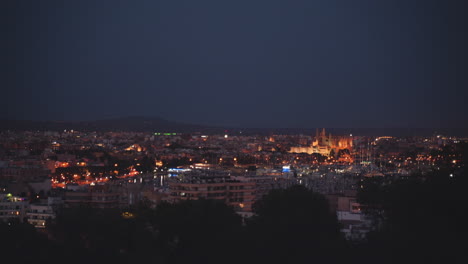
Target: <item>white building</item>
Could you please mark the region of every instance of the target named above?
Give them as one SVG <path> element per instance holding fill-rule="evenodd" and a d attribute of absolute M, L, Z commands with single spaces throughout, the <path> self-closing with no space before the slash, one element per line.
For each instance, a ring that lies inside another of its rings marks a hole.
<path fill-rule="evenodd" d="M 28 209 L 29 203 L 25 198 L 17 197 L 9 193 L 7 194 L 0 194 L 0 221 L 7 222 L 14 219 L 18 219 L 22 223 L 25 217 L 26 217 L 26 213 Z"/>
<path fill-rule="evenodd" d="M 356 202 L 356 197 L 349 197 L 343 196 L 338 198 L 338 207 L 336 212 L 338 220 L 342 224 L 341 232 L 343 232 L 346 238 L 350 240 L 360 240 L 364 239 L 366 235 L 370 230 L 370 222 L 362 211 L 361 209 L 361 205 Z"/>
<path fill-rule="evenodd" d="M 29 224 L 33 225 L 37 228 L 45 228 L 46 222 L 48 219 L 52 219 L 55 218 L 55 214 L 51 206 L 50 206 L 46 204 L 32 204 L 28 213 L 27 214 L 28 220 L 27 220 Z"/>
<path fill-rule="evenodd" d="M 57 207 L 62 205 L 63 201 L 54 197 L 48 197 L 47 203 L 37 204 L 31 204 L 28 212 L 27 213 L 28 220 L 27 220 L 29 224 L 33 225 L 37 228 L 45 228 L 47 220 L 56 218 L 56 211 Z"/>

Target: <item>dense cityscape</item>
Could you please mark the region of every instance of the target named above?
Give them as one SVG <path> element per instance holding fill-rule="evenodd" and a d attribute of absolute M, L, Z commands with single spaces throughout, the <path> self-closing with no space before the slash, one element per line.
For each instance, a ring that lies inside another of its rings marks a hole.
<path fill-rule="evenodd" d="M 0 197 L 0 263 L 133 264 L 312 264 L 413 264 L 468 263 L 468 192 L 468 33 L 468 0 L 250 0 L 246 1 L 192 0 L 1 0 L 0 5 Z"/>
<path fill-rule="evenodd" d="M 22 228 L 26 225 L 33 226 L 35 230 L 28 231 L 50 242 L 67 245 L 67 229 L 80 229 L 80 235 L 75 242 L 80 250 L 92 252 L 106 246 L 107 238 L 100 242 L 84 238 L 95 232 L 78 219 L 72 217 L 88 218 L 87 213 L 107 212 L 100 221 L 112 221 L 116 217 L 139 226 L 130 228 L 150 228 L 144 238 L 154 242 L 162 243 L 160 235 L 166 230 L 159 230 L 162 220 L 155 216 L 167 206 L 175 206 L 172 210 L 185 210 L 176 206 L 197 206 L 197 202 L 217 201 L 240 220 L 239 228 L 250 229 L 262 216 L 261 205 L 269 201 L 276 192 L 283 190 L 284 202 L 298 198 L 306 200 L 309 192 L 322 198 L 328 209 L 323 212 L 313 204 L 288 204 L 293 209 L 296 205 L 299 210 L 309 210 L 312 217 L 325 213 L 332 216 L 329 224 L 336 222 L 343 245 L 354 246 L 368 243 L 373 240 L 369 235 L 381 230 L 388 219 L 381 196 L 373 196 L 376 188 L 421 181 L 422 185 L 433 177 L 456 181 L 465 181 L 467 139 L 435 134 L 429 137 L 409 137 L 342 135 L 332 135 L 324 129 L 317 129 L 315 135 L 242 135 L 243 132 L 216 134 L 161 132 L 89 132 L 70 130 L 58 131 L 1 131 L 0 164 L 1 196 L 0 217 L 4 226 Z M 111 248 L 124 257 L 130 256 L 136 249 L 127 241 Z M 182 261 L 183 257 L 171 259 L 171 251 L 160 250 L 153 256 L 169 263 Z M 168 214 L 166 221 L 174 221 L 174 233 L 183 232 L 186 223 L 179 223 Z M 273 215 L 291 213 L 279 204 L 269 209 Z M 183 242 L 169 241 L 176 250 L 185 246 Z M 191 257 L 208 262 L 213 259 L 186 253 Z M 292 190 L 299 193 L 287 198 L 287 192 Z M 350 254 L 346 259 L 354 261 L 356 256 Z M 425 203 L 428 197 L 417 197 Z M 183 239 L 174 234 L 173 240 Z M 290 221 L 301 221 L 292 216 Z M 18 240 L 19 246 L 27 242 Z M 314 226 L 314 221 L 305 224 Z M 307 218 L 307 212 L 300 212 Z"/>

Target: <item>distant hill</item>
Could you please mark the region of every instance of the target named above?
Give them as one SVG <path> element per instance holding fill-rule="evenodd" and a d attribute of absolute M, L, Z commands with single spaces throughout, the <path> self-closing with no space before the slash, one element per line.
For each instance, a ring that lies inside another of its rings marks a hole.
<path fill-rule="evenodd" d="M 207 126 L 169 121 L 162 118 L 156 117 L 129 116 L 129 117 L 89 121 L 81 121 L 77 122 L 65 121 L 39 121 L 17 120 L 0 120 L 0 130 L 25 131 L 60 131 L 73 129 L 79 131 L 117 131 L 152 132 L 169 132 L 188 133 L 199 132 L 208 134 L 228 132 L 230 134 L 255 135 L 288 134 L 294 134 L 315 135 L 315 128 L 255 128 L 223 127 Z M 449 136 L 468 137 L 468 128 L 362 128 L 326 128 L 327 134 L 330 133 L 334 135 L 347 135 L 352 134 L 356 136 L 433 136 L 439 134 Z"/>
<path fill-rule="evenodd" d="M 0 120 L 0 130 L 27 131 L 35 131 L 33 130 L 45 131 L 49 130 L 54 131 L 68 130 L 73 129 L 79 131 L 124 131 L 147 132 L 188 132 L 210 130 L 216 129 L 217 128 L 198 125 L 174 122 L 156 117 L 149 117 L 133 116 L 131 117 L 117 118 L 92 121 L 79 121 L 75 122 L 65 121 L 41 121 L 19 120 Z"/>
<path fill-rule="evenodd" d="M 468 128 L 326 128 L 327 136 L 330 132 L 333 135 L 345 136 L 351 134 L 354 136 L 386 136 L 405 137 L 420 136 L 429 137 L 437 135 L 464 137 L 468 137 Z M 237 134 L 240 130 L 245 135 L 264 135 L 266 136 L 275 134 L 292 135 L 302 134 L 304 135 L 315 136 L 316 132 L 316 128 L 242 128 L 244 129 L 236 128 L 229 128 L 229 132 Z"/>

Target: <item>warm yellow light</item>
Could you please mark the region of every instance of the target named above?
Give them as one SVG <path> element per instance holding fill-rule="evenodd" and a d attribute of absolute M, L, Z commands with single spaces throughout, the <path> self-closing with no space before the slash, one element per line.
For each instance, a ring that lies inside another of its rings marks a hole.
<path fill-rule="evenodd" d="M 123 214 L 122 212 L 122 217 L 127 219 L 130 218 L 134 218 L 134 214 L 129 212 L 124 212 Z"/>

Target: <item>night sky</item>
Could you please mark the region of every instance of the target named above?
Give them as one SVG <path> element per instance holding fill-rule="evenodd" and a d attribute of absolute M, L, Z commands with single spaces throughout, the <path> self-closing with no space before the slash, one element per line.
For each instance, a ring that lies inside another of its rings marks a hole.
<path fill-rule="evenodd" d="M 266 127 L 468 127 L 468 40 L 467 1 L 397 0 L 283 0 L 195 0 L 137 1 L 97 0 L 57 1 L 37 0 L 25 1 L 4 1 L 0 4 L 2 34 L 1 53 L 1 118 L 44 120 L 92 120 L 139 115 L 156 116 L 175 121 L 210 125 Z"/>

